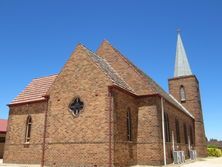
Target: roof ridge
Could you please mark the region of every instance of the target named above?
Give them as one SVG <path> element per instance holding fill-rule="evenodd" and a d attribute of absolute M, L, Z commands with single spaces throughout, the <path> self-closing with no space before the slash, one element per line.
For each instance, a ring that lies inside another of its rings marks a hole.
<path fill-rule="evenodd" d="M 105 72 L 104 72 L 112 81 L 114 83 L 118 86 L 122 87 L 124 89 L 128 88 L 127 89 L 127 90 L 133 93 L 135 93 L 133 89 L 129 86 L 127 82 L 125 82 L 125 81 L 118 73 L 108 62 L 107 60 L 99 56 L 94 52 L 87 48 L 86 46 L 82 45 L 86 50 L 87 51 L 91 54 L 93 54 L 97 58 L 101 60 L 108 65 L 108 66 L 114 73 L 127 87 L 125 88 L 120 85 L 115 82 L 117 81 L 113 81 L 115 80 L 111 78 L 110 75 L 109 75 Z M 98 64 L 97 62 L 94 63 Z"/>
<path fill-rule="evenodd" d="M 157 83 L 149 76 L 144 72 L 141 70 L 136 66 L 128 59 L 124 56 L 123 56 L 121 52 L 119 51 L 114 47 L 107 41 L 107 43 L 111 45 L 113 50 L 119 54 L 122 59 L 124 59 L 129 66 L 133 68 L 132 69 L 138 73 L 145 82 L 146 82 L 144 76 L 150 79 L 153 84 L 155 84 L 155 86 L 157 86 L 163 91 L 166 93 L 168 93 L 164 90 L 163 90 L 161 86 Z M 154 90 L 158 92 L 156 89 Z"/>
<path fill-rule="evenodd" d="M 131 62 L 131 61 L 121 54 L 121 52 L 119 51 L 114 47 L 106 40 L 103 40 L 109 44 L 114 51 L 130 66 L 133 70 L 139 74 L 139 76 L 144 80 L 142 81 L 148 82 L 149 79 L 150 83 L 154 86 L 150 87 L 153 88 L 151 89 L 157 92 L 155 93 L 159 93 L 166 98 L 170 98 L 172 105 L 174 103 L 172 102 L 173 100 L 176 104 L 173 105 L 177 106 L 175 105 L 177 104 L 178 105 L 182 108 L 183 111 L 187 113 L 187 114 L 193 118 L 194 118 L 192 114 L 181 104 L 171 95 L 167 92 L 157 83 L 149 76 L 144 72 L 141 70 Z M 147 78 L 148 80 L 146 80 Z"/>
<path fill-rule="evenodd" d="M 148 78 L 148 76 L 141 70 L 128 59 L 117 49 L 111 44 L 106 40 L 105 40 L 111 47 L 114 51 L 115 52 L 119 55 L 120 55 L 120 56 L 131 68 L 132 69 L 138 74 L 145 83 L 147 82 L 144 77 L 141 73 L 145 74 Z M 155 90 L 152 86 L 151 88 L 152 90 L 157 92 L 156 89 Z M 149 78 L 152 80 L 150 77 Z"/>
<path fill-rule="evenodd" d="M 50 77 L 57 76 L 59 74 L 51 74 L 47 76 L 37 77 L 31 79 L 34 80 Z"/>
<path fill-rule="evenodd" d="M 110 64 L 111 63 L 107 63 L 109 62 L 105 59 L 101 57 L 94 53 L 97 57 L 101 59 L 105 62 L 106 62 L 106 63 L 113 71 L 124 83 L 128 86 L 131 90 L 132 91 L 134 92 L 130 85 L 122 78 L 119 74 Z"/>

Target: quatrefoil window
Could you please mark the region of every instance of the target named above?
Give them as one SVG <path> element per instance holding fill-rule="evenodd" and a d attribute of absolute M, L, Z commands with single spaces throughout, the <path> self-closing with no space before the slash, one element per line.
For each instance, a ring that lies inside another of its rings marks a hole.
<path fill-rule="evenodd" d="M 69 110 L 72 114 L 73 116 L 78 117 L 83 109 L 84 107 L 84 103 L 85 102 L 81 101 L 82 100 L 78 97 L 76 98 L 71 102 L 69 106 Z"/>

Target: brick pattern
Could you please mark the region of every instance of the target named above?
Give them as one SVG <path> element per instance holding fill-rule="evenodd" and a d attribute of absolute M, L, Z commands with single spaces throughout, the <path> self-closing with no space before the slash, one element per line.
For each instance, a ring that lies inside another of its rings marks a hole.
<path fill-rule="evenodd" d="M 138 132 L 137 143 L 138 141 L 137 150 L 137 163 L 141 165 L 158 165 L 162 164 L 163 160 L 162 142 L 161 127 L 161 117 L 160 98 L 157 96 L 153 97 L 149 97 L 143 98 L 138 100 Z"/>
<path fill-rule="evenodd" d="M 189 158 L 188 147 L 189 147 L 187 142 L 187 144 L 185 143 L 184 124 L 186 125 L 187 129 L 187 135 L 191 137 L 190 134 L 190 127 L 192 127 L 192 133 L 194 133 L 194 121 L 192 118 L 188 117 L 182 112 L 180 111 L 169 103 L 165 102 L 164 104 L 165 112 L 168 114 L 169 118 L 169 125 L 171 141 L 169 142 L 167 142 L 166 150 L 167 154 L 167 161 L 168 163 L 172 163 L 172 132 L 174 135 L 174 142 L 175 150 L 183 150 L 185 153 L 186 158 Z M 180 139 L 180 143 L 177 143 L 176 127 L 176 123 L 175 120 L 178 119 L 179 123 Z M 194 148 L 195 144 L 191 144 L 191 147 Z M 193 140 L 194 142 L 194 137 Z M 190 140 L 192 140 L 191 138 Z"/>
<path fill-rule="evenodd" d="M 134 165 L 136 164 L 137 154 L 136 145 L 137 137 L 138 123 L 137 125 L 138 119 L 138 113 L 136 101 L 136 98 L 126 94 L 118 90 L 113 90 L 112 94 L 113 96 L 113 120 L 114 124 L 113 127 L 114 152 L 114 165 L 117 166 Z M 131 126 L 132 132 L 132 141 L 128 141 L 127 132 L 127 112 L 129 111 L 131 112 L 131 116 L 132 128 Z"/>
<path fill-rule="evenodd" d="M 162 135 L 161 112 L 160 96 L 139 98 L 131 97 L 131 96 L 115 90 L 113 94 L 114 98 L 114 111 L 113 115 L 114 123 L 114 162 L 115 166 L 123 166 L 139 164 L 140 165 L 159 165 L 163 164 L 163 150 Z M 178 150 L 182 150 L 185 152 L 186 158 L 189 158 L 188 149 L 188 144 L 185 144 L 185 139 L 183 126 L 185 122 L 187 128 L 187 132 L 189 136 L 189 126 L 194 130 L 194 120 L 181 111 L 173 105 L 166 101 L 164 103 L 164 109 L 167 114 L 168 112 L 169 118 L 170 132 L 174 131 L 175 141 L 176 141 L 175 119 L 177 118 L 180 123 L 180 133 L 181 143 L 175 143 L 175 148 Z M 131 142 L 127 141 L 127 133 L 126 114 L 129 107 L 132 111 L 133 133 L 133 139 Z M 166 143 L 167 163 L 172 163 L 172 140 L 170 141 Z M 195 145 L 190 145 L 193 147 Z"/>
<path fill-rule="evenodd" d="M 1 140 L 0 143 L 0 158 L 2 159 L 3 158 L 4 148 L 5 144 L 4 141 Z M 5 138 L 6 134 L 6 132 L 0 132 L 0 137 L 1 139 Z"/>
<path fill-rule="evenodd" d="M 6 135 L 6 139 L 4 155 L 4 163 L 20 163 L 39 164 L 41 160 L 42 146 L 43 133 L 44 121 L 44 112 L 46 111 L 47 107 L 47 102 L 37 102 L 39 103 L 25 104 L 10 107 L 9 117 L 8 121 L 9 123 L 8 130 Z M 25 144 L 25 139 L 26 121 L 29 114 L 32 118 L 31 139 L 29 144 Z"/>
<path fill-rule="evenodd" d="M 48 91 L 49 99 L 47 102 L 30 103 L 10 106 L 9 127 L 6 139 L 6 150 L 4 156 L 4 162 L 17 163 L 21 163 L 40 164 L 42 156 L 43 135 L 44 125 L 44 114 L 47 109 L 46 136 L 45 155 L 44 159 L 45 165 L 52 166 L 67 166 L 72 167 L 82 166 L 89 167 L 93 166 L 108 167 L 111 162 L 111 166 L 148 165 L 163 165 L 163 145 L 160 95 L 146 96 L 136 96 L 141 94 L 153 93 L 154 88 L 141 79 L 139 73 L 133 68 L 120 56 L 118 52 L 105 42 L 98 52 L 112 67 L 116 71 L 117 79 L 123 78 L 123 82 L 127 81 L 125 86 L 119 86 L 123 88 L 112 87 L 111 97 L 108 90 L 111 86 L 121 82 L 115 82 L 109 73 L 104 72 L 104 66 L 99 66 L 97 61 L 92 61 L 91 52 L 81 45 L 77 47 L 61 71 Z M 164 110 L 169 114 L 170 126 L 170 131 L 175 131 L 175 117 L 180 121 L 181 144 L 177 144 L 179 148 L 187 152 L 187 144 L 184 143 L 183 128 L 183 122 L 188 125 L 194 127 L 194 120 L 174 105 L 166 101 L 164 101 Z M 68 106 L 75 97 L 79 97 L 84 103 L 84 107 L 79 117 L 74 117 L 69 111 Z M 32 116 L 33 121 L 30 144 L 24 145 L 25 129 L 25 123 L 28 115 Z M 132 122 L 132 141 L 127 141 L 127 126 L 126 115 L 130 107 Z M 172 142 L 167 143 L 167 163 L 173 162 L 171 152 Z M 127 92 L 124 88 L 128 89 L 128 86 L 136 91 L 137 95 Z"/>
<path fill-rule="evenodd" d="M 206 142 L 204 126 L 202 110 L 201 105 L 201 100 L 199 88 L 199 83 L 197 79 L 194 75 L 190 75 L 192 76 L 179 77 L 175 78 L 169 80 L 169 88 L 170 92 L 174 97 L 180 101 L 180 97 L 179 90 L 181 85 L 183 85 L 185 89 L 186 95 L 186 101 L 184 102 L 180 102 L 194 115 L 195 119 L 195 140 L 196 148 L 198 156 L 202 157 L 206 157 L 207 156 L 206 147 Z"/>
<path fill-rule="evenodd" d="M 138 95 L 149 94 L 156 93 L 153 87 L 149 85 L 150 83 L 145 79 L 143 77 L 133 66 L 132 68 L 132 64 L 128 62 L 125 57 L 124 57 L 114 48 L 110 45 L 108 41 L 105 40 L 101 45 L 97 51 L 96 53 L 100 56 L 107 60 L 108 62 L 117 72 L 129 85 Z"/>
<path fill-rule="evenodd" d="M 50 88 L 49 93 L 50 97 L 49 101 L 48 110 L 47 135 L 46 140 L 47 145 L 46 154 L 46 165 L 53 166 L 89 166 L 96 165 L 101 166 L 109 164 L 109 153 L 108 149 L 109 139 L 109 131 L 108 129 L 109 125 L 108 108 L 109 104 L 108 91 L 108 86 L 112 84 L 108 78 L 90 58 L 85 49 L 85 48 L 79 45 L 66 64 L 58 76 L 52 87 Z M 68 107 L 72 100 L 77 96 L 81 98 L 85 105 L 81 114 L 76 118 L 68 111 Z"/>

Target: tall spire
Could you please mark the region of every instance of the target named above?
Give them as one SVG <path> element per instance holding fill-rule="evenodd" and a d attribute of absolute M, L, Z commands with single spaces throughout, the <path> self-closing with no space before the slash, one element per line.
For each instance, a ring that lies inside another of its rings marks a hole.
<path fill-rule="evenodd" d="M 185 50 L 183 44 L 180 33 L 178 30 L 177 38 L 176 55 L 175 67 L 174 76 L 175 77 L 183 76 L 192 75 L 191 69 L 189 64 Z"/>

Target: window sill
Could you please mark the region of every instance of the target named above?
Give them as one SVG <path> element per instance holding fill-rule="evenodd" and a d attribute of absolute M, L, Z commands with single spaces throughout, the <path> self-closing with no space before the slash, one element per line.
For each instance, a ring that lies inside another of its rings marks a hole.
<path fill-rule="evenodd" d="M 186 99 L 181 99 L 181 102 L 184 103 L 186 102 Z"/>
<path fill-rule="evenodd" d="M 30 146 L 30 142 L 25 142 L 24 144 L 24 148 L 29 148 Z"/>

